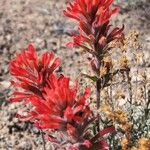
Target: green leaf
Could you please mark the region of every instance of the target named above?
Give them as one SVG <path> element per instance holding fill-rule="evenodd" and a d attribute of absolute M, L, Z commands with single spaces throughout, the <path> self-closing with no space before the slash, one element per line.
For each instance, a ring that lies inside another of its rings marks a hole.
<path fill-rule="evenodd" d="M 87 78 L 91 79 L 91 80 L 95 82 L 99 79 L 95 76 L 91 76 L 86 74 L 81 74 L 83 75 Z"/>

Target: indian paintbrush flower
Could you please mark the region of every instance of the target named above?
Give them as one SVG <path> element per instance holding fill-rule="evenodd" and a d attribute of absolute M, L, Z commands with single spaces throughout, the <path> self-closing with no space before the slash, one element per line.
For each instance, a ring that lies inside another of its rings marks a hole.
<path fill-rule="evenodd" d="M 15 97 L 10 99 L 12 100 L 10 101 L 18 101 L 28 97 L 29 96 L 33 94 L 37 95 L 41 97 L 42 97 L 42 91 L 46 84 L 48 76 L 53 73 L 53 72 L 60 64 L 60 58 L 56 57 L 58 58 L 53 59 L 54 55 L 52 51 L 49 53 L 47 52 L 43 54 L 41 58 L 38 58 L 37 54 L 34 47 L 30 44 L 26 50 L 25 48 L 21 54 L 17 54 L 16 58 L 11 61 L 10 64 L 10 71 L 11 75 L 16 76 L 14 77 L 18 80 L 16 81 L 12 81 L 12 84 L 17 87 L 19 87 L 25 90 L 24 92 L 20 92 L 16 91 L 14 93 Z"/>
<path fill-rule="evenodd" d="M 76 82 L 72 87 L 70 84 L 70 78 L 63 75 L 56 75 L 54 71 L 59 65 L 60 61 L 60 58 L 56 58 L 52 64 L 50 64 L 54 53 L 44 53 L 41 59 L 37 57 L 35 49 L 32 45 L 29 45 L 27 50 L 25 50 L 20 54 L 18 54 L 14 60 L 10 62 L 10 71 L 13 76 L 19 81 L 17 82 L 12 82 L 13 85 L 17 87 L 21 87 L 23 91 L 19 92 L 17 91 L 13 93 L 14 97 L 10 100 L 14 102 L 24 100 L 24 104 L 30 104 L 31 108 L 26 111 L 26 115 L 18 114 L 17 113 L 17 117 L 24 121 L 29 121 L 33 122 L 35 126 L 42 130 L 45 134 L 46 138 L 53 143 L 54 147 L 56 147 L 60 149 L 64 148 L 67 150 L 103 150 L 108 149 L 108 145 L 106 141 L 102 136 L 108 133 L 114 131 L 114 127 L 112 126 L 105 129 L 95 134 L 90 131 L 89 126 L 98 118 L 94 116 L 96 116 L 90 108 L 87 100 L 90 94 L 90 89 L 86 88 L 84 93 L 81 95 L 78 94 L 79 88 Z M 60 135 L 60 139 L 54 136 L 56 135 Z"/>
<path fill-rule="evenodd" d="M 110 25 L 110 20 L 113 15 L 119 12 L 119 8 L 116 8 L 118 7 L 112 9 L 110 8 L 113 2 L 113 0 L 75 0 L 72 2 L 70 2 L 67 8 L 64 12 L 65 15 L 76 20 L 79 24 L 79 34 L 75 35 L 74 36 L 74 40 L 68 45 L 72 46 L 76 45 L 81 47 L 88 51 L 89 52 L 95 55 L 99 55 L 103 53 L 102 51 L 108 44 L 109 43 L 114 40 L 122 37 L 123 33 L 122 34 L 123 28 L 124 27 L 120 28 L 116 27 L 110 31 L 110 29 L 112 25 Z"/>

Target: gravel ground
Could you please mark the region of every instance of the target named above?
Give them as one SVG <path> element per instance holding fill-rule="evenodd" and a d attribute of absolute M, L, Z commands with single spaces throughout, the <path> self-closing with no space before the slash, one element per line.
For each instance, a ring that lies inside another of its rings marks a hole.
<path fill-rule="evenodd" d="M 13 58 L 16 51 L 20 51 L 30 43 L 32 43 L 36 46 L 39 53 L 44 52 L 40 50 L 52 50 L 58 55 L 62 58 L 62 66 L 58 70 L 58 72 L 62 72 L 67 75 L 71 75 L 72 79 L 75 79 L 81 72 L 87 72 L 86 67 L 87 63 L 84 61 L 83 54 L 81 57 L 79 50 L 68 49 L 64 46 L 70 38 L 66 31 L 72 28 L 74 23 L 64 16 L 62 12 L 66 5 L 66 0 L 46 0 L 0 0 L 0 119 L 0 150 L 43 150 L 41 135 L 39 131 L 29 123 L 20 122 L 19 120 L 15 118 L 15 115 L 22 106 L 17 103 L 10 103 L 6 100 L 11 94 L 11 87 L 9 82 L 10 78 L 8 68 L 8 64 L 11 58 Z M 150 3 L 147 2 L 150 0 L 139 0 L 136 4 L 132 2 L 130 5 L 124 0 L 118 0 L 116 3 L 123 9 L 118 16 L 114 17 L 113 24 L 125 24 L 126 32 L 130 30 L 136 29 L 140 31 L 140 38 L 143 44 L 143 49 L 145 56 L 146 63 L 144 67 L 150 67 L 149 55 L 150 49 L 150 17 L 148 12 L 150 12 Z M 46 149 L 50 149 L 50 145 L 47 141 Z"/>

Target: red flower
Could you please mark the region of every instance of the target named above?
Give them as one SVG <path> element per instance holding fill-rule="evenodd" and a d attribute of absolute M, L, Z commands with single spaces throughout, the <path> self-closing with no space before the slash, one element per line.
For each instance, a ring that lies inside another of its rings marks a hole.
<path fill-rule="evenodd" d="M 52 142 L 54 146 L 61 149 L 65 148 L 67 150 L 104 150 L 108 149 L 107 143 L 102 136 L 110 132 L 114 131 L 114 127 L 110 127 L 105 129 L 94 135 L 90 132 L 91 130 L 87 127 L 94 122 L 97 118 L 91 110 L 87 102 L 87 97 L 88 99 L 90 93 L 90 89 L 86 88 L 84 93 L 80 96 L 77 94 L 78 90 L 77 84 L 70 86 L 70 78 L 66 77 L 62 75 L 60 77 L 56 76 L 53 72 L 60 63 L 60 59 L 56 58 L 52 64 L 50 65 L 53 55 L 53 53 L 47 53 L 43 54 L 41 59 L 38 59 L 36 52 L 32 45 L 29 45 L 28 49 L 23 52 L 22 54 L 18 54 L 16 58 L 10 64 L 10 70 L 11 74 L 15 76 L 18 82 L 12 82 L 15 86 L 20 87 L 25 91 L 21 92 L 14 92 L 14 96 L 11 100 L 15 102 L 23 99 L 27 103 L 31 103 L 31 109 L 25 112 L 28 115 L 17 115 L 20 119 L 25 121 L 29 120 L 33 122 L 38 128 L 42 129 L 46 134 L 45 136 Z"/>
<path fill-rule="evenodd" d="M 107 22 L 111 17 L 111 16 L 119 11 L 119 9 L 118 8 L 114 8 L 111 12 L 109 8 L 113 1 L 114 0 L 75 0 L 71 3 L 70 1 L 68 8 L 67 6 L 67 10 L 65 11 L 64 12 L 65 15 L 78 21 L 79 21 L 80 24 L 81 22 L 80 26 L 84 26 L 86 29 L 90 29 L 90 24 L 95 21 L 96 24 L 96 21 L 99 26 L 100 26 Z M 88 25 L 89 22 L 89 27 Z M 88 33 L 88 30 L 87 31 Z"/>
<path fill-rule="evenodd" d="M 27 116 L 18 115 L 18 117 L 22 119 L 23 120 L 28 120 L 33 121 L 38 128 L 56 130 L 58 129 L 62 131 L 66 131 L 66 132 L 71 138 L 72 139 L 77 141 L 82 135 L 87 125 L 90 120 L 93 120 L 93 114 L 88 105 L 87 104 L 86 100 L 89 94 L 89 89 L 87 88 L 82 96 L 77 96 L 77 85 L 70 87 L 70 79 L 67 77 L 62 76 L 58 78 L 55 74 L 51 74 L 48 79 L 47 85 L 44 89 L 43 94 L 43 99 L 39 97 L 35 96 L 30 96 L 30 101 L 28 101 L 32 103 L 34 109 L 31 111 L 29 111 Z"/>
<path fill-rule="evenodd" d="M 16 91 L 14 92 L 15 98 L 10 99 L 13 101 L 18 101 L 23 99 L 26 98 L 32 94 L 38 95 L 38 96 L 42 97 L 42 91 L 47 81 L 46 81 L 49 75 L 53 73 L 53 72 L 60 64 L 60 58 L 55 58 L 53 62 L 52 61 L 52 60 L 54 56 L 53 52 L 47 53 L 49 52 L 44 53 L 41 58 L 38 58 L 37 54 L 34 47 L 31 45 L 29 45 L 27 49 L 24 50 L 21 54 L 17 54 L 16 58 L 10 62 L 10 73 L 19 81 L 17 82 L 12 81 L 12 84 L 17 87 L 19 87 L 25 90 L 25 92 L 18 92 Z"/>
<path fill-rule="evenodd" d="M 84 119 L 84 116 L 90 115 L 91 112 L 88 105 L 86 103 L 86 99 L 89 93 L 89 89 L 86 89 L 85 93 L 81 96 L 77 97 L 77 86 L 70 87 L 69 83 L 70 79 L 67 77 L 62 76 L 58 78 L 55 74 L 51 74 L 48 79 L 48 85 L 44 88 L 43 95 L 43 99 L 39 97 L 35 96 L 30 97 L 30 101 L 35 108 L 35 110 L 30 113 L 28 117 L 31 118 L 31 116 L 38 118 L 40 120 L 35 124 L 39 126 L 37 127 L 43 128 L 64 129 L 65 126 L 66 130 L 68 125 L 66 123 L 76 122 L 77 124 L 81 123 Z M 54 121 L 49 121 L 52 120 Z"/>
<path fill-rule="evenodd" d="M 123 35 L 122 30 L 123 32 L 123 28 L 114 28 L 111 32 L 109 31 L 111 26 L 110 24 L 109 26 L 109 22 L 111 18 L 114 14 L 118 13 L 119 9 L 120 8 L 115 8 L 111 10 L 110 7 L 113 2 L 113 0 L 73 0 L 75 1 L 69 3 L 69 5 L 65 11 L 64 12 L 65 15 L 78 21 L 79 23 L 79 27 L 80 31 L 79 35 L 74 35 L 74 40 L 68 46 L 72 46 L 76 45 L 81 47 L 93 54 L 95 54 L 94 50 L 95 52 L 96 50 L 97 55 L 101 54 L 103 49 L 105 48 L 107 44 L 116 39 L 121 37 Z"/>
<path fill-rule="evenodd" d="M 89 90 L 87 87 L 83 95 L 79 96 L 77 95 L 78 85 L 70 86 L 70 79 L 62 75 L 58 78 L 55 74 L 51 74 L 48 79 L 48 84 L 44 89 L 43 99 L 39 97 L 34 96 L 30 97 L 30 101 L 32 104 L 34 109 L 29 112 L 27 116 L 22 116 L 17 116 L 24 120 L 29 120 L 35 123 L 37 127 L 42 129 L 51 130 L 50 134 L 47 134 L 47 137 L 51 142 L 56 143 L 62 148 L 64 147 L 68 150 L 94 150 L 95 147 L 98 150 L 105 150 L 107 146 L 105 139 L 99 139 L 105 134 L 115 130 L 113 127 L 108 128 L 94 136 L 90 133 L 87 127 L 96 119 L 93 113 L 88 106 L 87 99 L 89 95 Z M 58 137 L 53 137 L 57 131 L 62 132 L 61 137 L 63 140 L 56 138 Z"/>

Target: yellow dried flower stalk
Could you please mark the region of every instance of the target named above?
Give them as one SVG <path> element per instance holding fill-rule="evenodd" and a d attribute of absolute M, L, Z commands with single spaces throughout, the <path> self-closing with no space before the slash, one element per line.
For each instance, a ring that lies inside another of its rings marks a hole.
<path fill-rule="evenodd" d="M 102 63 L 102 65 L 100 69 L 100 77 L 102 78 L 103 77 L 110 72 L 110 71 L 113 66 L 112 62 L 112 58 L 107 54 L 107 56 L 104 56 Z"/>
<path fill-rule="evenodd" d="M 129 68 L 129 64 L 127 63 L 129 63 L 127 57 L 124 55 L 122 55 L 119 61 L 119 63 L 122 69 L 124 69 Z"/>
<path fill-rule="evenodd" d="M 114 98 L 117 99 L 121 98 L 125 99 L 125 95 L 121 89 L 117 89 L 115 93 Z"/>
<path fill-rule="evenodd" d="M 110 56 L 106 56 L 106 58 L 105 56 L 103 60 L 105 65 L 110 64 L 112 64 L 112 58 Z"/>
<path fill-rule="evenodd" d="M 128 149 L 129 145 L 129 142 L 127 138 L 125 136 L 123 139 L 122 137 L 121 144 L 122 150 L 130 150 Z"/>
<path fill-rule="evenodd" d="M 138 137 L 135 138 L 135 142 L 133 138 L 132 140 L 132 135 L 134 135 L 134 130 L 133 130 L 135 126 L 133 119 L 136 111 L 137 111 L 135 107 L 135 111 L 134 109 L 134 105 L 136 107 L 138 103 L 140 105 L 145 105 L 144 100 L 145 97 L 149 97 L 145 93 L 147 86 L 147 80 L 146 73 L 144 72 L 139 72 L 140 67 L 138 65 L 144 62 L 144 56 L 143 52 L 138 52 L 139 49 L 141 49 L 141 45 L 138 40 L 139 33 L 136 31 L 132 31 L 129 35 L 125 37 L 120 40 L 115 41 L 109 44 L 109 48 L 113 48 L 113 50 L 103 58 L 102 63 L 103 67 L 100 68 L 100 76 L 103 77 L 109 72 L 109 73 L 117 70 L 117 74 L 116 74 L 112 77 L 111 84 L 111 89 L 112 89 L 111 93 L 108 87 L 107 92 L 101 92 L 102 99 L 104 99 L 104 105 L 101 105 L 101 109 L 100 111 L 106 114 L 106 121 L 108 120 L 113 122 L 120 132 L 124 133 L 125 137 L 121 141 L 122 150 L 144 150 L 150 150 L 150 146 L 150 145 L 143 140 L 139 140 L 138 145 L 137 147 L 137 139 Z M 121 109 L 119 103 L 121 101 L 114 101 L 117 100 L 124 100 L 124 102 L 126 97 L 127 99 L 125 104 L 129 104 L 128 108 Z M 129 94 L 129 98 L 127 97 L 126 96 L 126 92 L 130 93 Z M 107 71 L 109 65 L 110 66 L 112 67 L 108 70 Z M 136 74 L 134 76 L 133 73 L 135 70 Z M 149 145 L 148 149 L 146 145 Z"/>
<path fill-rule="evenodd" d="M 139 139 L 138 143 L 138 147 L 132 147 L 131 150 L 150 150 L 150 139 L 143 137 Z"/>
<path fill-rule="evenodd" d="M 128 121 L 127 113 L 120 109 L 115 111 L 114 112 L 114 120 L 119 123 L 124 124 Z"/>
<path fill-rule="evenodd" d="M 104 104 L 104 106 L 103 104 L 100 110 L 100 111 L 105 113 L 109 116 L 112 112 L 111 107 L 108 105 Z"/>
<path fill-rule="evenodd" d="M 106 115 L 107 113 L 108 118 L 112 120 L 114 121 L 112 122 L 116 122 L 120 124 L 122 124 L 120 125 L 124 128 L 129 128 L 130 125 L 126 123 L 129 123 L 127 113 L 120 109 L 113 111 L 112 112 L 112 108 L 107 104 L 108 105 L 105 104 L 102 106 L 100 111 L 105 113 Z"/>
<path fill-rule="evenodd" d="M 135 57 L 135 60 L 137 64 L 141 64 L 143 62 L 144 56 L 143 52 L 138 52 L 140 53 L 134 53 Z"/>
<path fill-rule="evenodd" d="M 143 138 L 139 139 L 138 145 L 139 143 L 139 148 L 142 150 L 149 150 L 150 148 L 150 139 L 142 137 Z"/>
<path fill-rule="evenodd" d="M 101 67 L 100 70 L 100 78 L 104 77 L 107 73 L 107 68 L 105 67 Z"/>
<path fill-rule="evenodd" d="M 121 124 L 121 129 L 122 129 L 127 132 L 130 132 L 132 130 L 133 124 L 129 122 L 126 121 L 126 123 L 122 125 Z"/>

